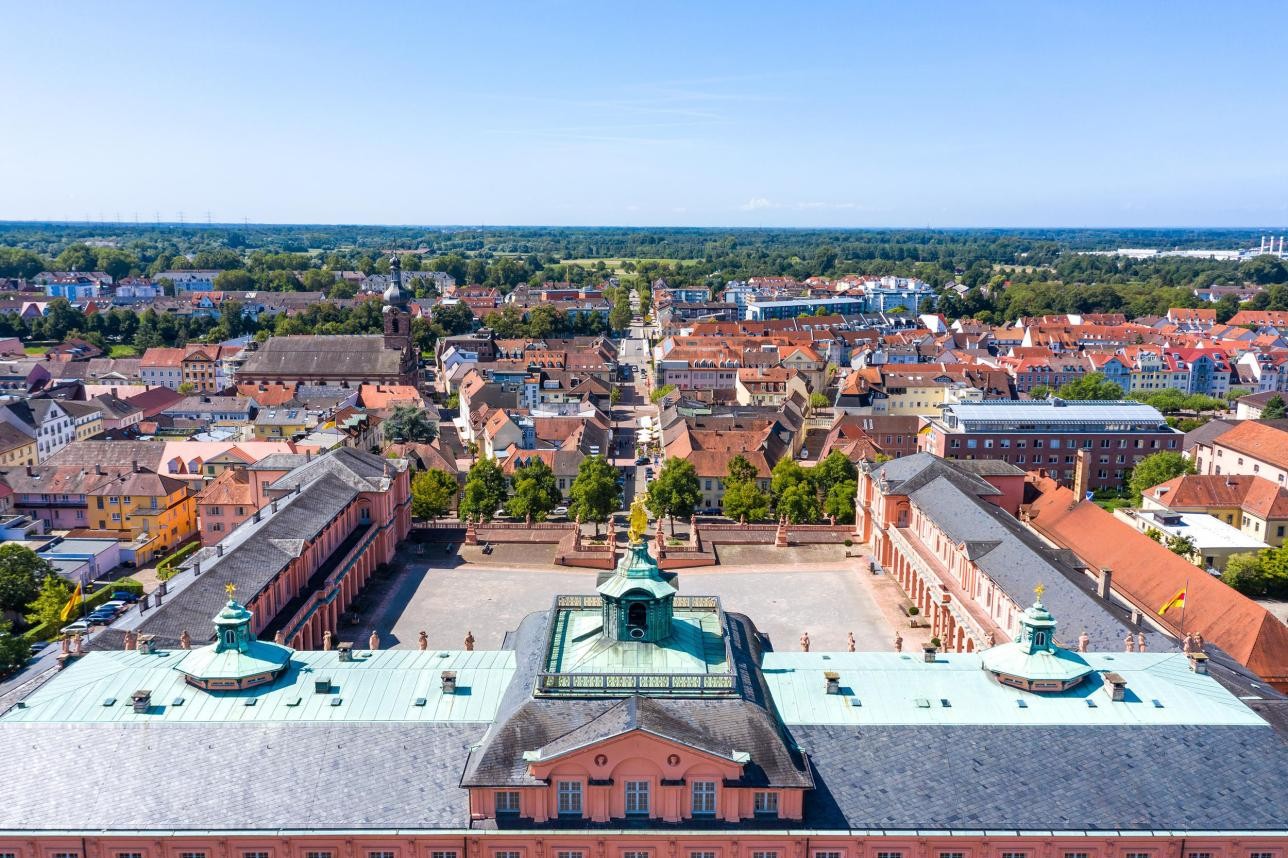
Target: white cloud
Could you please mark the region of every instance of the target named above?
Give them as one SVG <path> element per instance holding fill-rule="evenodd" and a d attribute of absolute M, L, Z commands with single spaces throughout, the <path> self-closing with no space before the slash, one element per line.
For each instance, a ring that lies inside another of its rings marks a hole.
<path fill-rule="evenodd" d="M 762 197 L 757 197 L 751 199 L 740 207 L 743 211 L 753 211 L 772 208 L 776 208 L 776 205 L 766 198 Z"/>

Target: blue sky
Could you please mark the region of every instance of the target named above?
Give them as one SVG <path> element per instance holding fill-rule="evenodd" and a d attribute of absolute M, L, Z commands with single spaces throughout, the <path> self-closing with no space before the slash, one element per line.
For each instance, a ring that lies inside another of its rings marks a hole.
<path fill-rule="evenodd" d="M 1191 2 L 847 2 L 202 3 L 46 3 L 0 0 L 6 47 L 0 54 L 0 219 L 177 219 L 259 222 L 788 226 L 1023 226 L 1282 225 L 1288 221 L 1288 16 L 1280 4 Z"/>

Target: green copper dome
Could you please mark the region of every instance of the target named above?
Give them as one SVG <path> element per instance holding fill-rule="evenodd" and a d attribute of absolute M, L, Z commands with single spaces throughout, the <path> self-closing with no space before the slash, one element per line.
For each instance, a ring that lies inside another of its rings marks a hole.
<path fill-rule="evenodd" d="M 1056 621 L 1041 601 L 1041 587 L 1038 598 L 1020 617 L 1020 631 L 1015 641 L 990 648 L 981 653 L 982 667 L 995 675 L 1004 684 L 1032 691 L 1062 691 L 1071 688 L 1093 671 L 1089 664 L 1078 654 L 1057 646 L 1054 641 Z"/>
<path fill-rule="evenodd" d="M 668 639 L 672 634 L 673 598 L 678 590 L 663 578 L 657 562 L 649 553 L 644 540 L 636 538 L 629 544 L 613 575 L 597 588 L 603 599 L 603 636 L 610 640 L 656 643 Z"/>
<path fill-rule="evenodd" d="M 284 672 L 294 651 L 288 647 L 254 638 L 250 631 L 250 622 L 254 614 L 231 598 L 214 619 L 217 634 L 215 642 L 192 651 L 179 662 L 176 669 L 185 674 L 190 684 L 209 690 L 238 690 L 271 682 Z"/>

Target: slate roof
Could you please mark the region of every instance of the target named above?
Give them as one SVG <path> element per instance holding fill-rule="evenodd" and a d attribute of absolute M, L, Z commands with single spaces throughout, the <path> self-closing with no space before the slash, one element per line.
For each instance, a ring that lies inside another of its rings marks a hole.
<path fill-rule="evenodd" d="M 323 474 L 298 493 L 284 498 L 277 513 L 268 515 L 262 522 L 245 522 L 220 544 L 226 545 L 223 556 L 214 555 L 212 548 L 193 556 L 201 561 L 202 573 L 195 577 L 190 567 L 169 582 L 173 588 L 161 606 L 145 613 L 137 627 L 140 632 L 156 635 L 159 646 L 174 646 L 185 629 L 196 642 L 211 628 L 211 620 L 227 601 L 225 585 L 231 581 L 242 599 L 251 600 L 298 554 L 291 546 L 315 536 L 358 495 L 358 491 L 334 475 Z"/>
<path fill-rule="evenodd" d="M 1214 726 L 1049 727 L 981 726 L 919 726 L 835 727 L 829 726 L 792 727 L 792 735 L 808 754 L 818 774 L 816 790 L 805 794 L 805 816 L 810 828 L 1045 831 L 1058 830 L 1285 830 L 1284 791 L 1288 784 L 1288 746 L 1264 727 Z"/>
<path fill-rule="evenodd" d="M 483 724 L 344 722 L 328 723 L 178 725 L 159 728 L 146 724 L 7 724 L 0 732 L 0 760 L 41 760 L 41 770 L 73 772 L 78 783 L 117 784 L 112 789 L 38 789 L 26 778 L 0 777 L 0 831 L 83 830 L 250 830 L 364 828 L 469 828 L 468 793 L 456 783 L 469 747 L 485 731 Z M 120 780 L 122 764 L 128 761 L 129 778 Z"/>
<path fill-rule="evenodd" d="M 1100 649 L 1121 641 L 1131 628 L 1124 612 L 1116 611 L 1093 596 L 1091 580 L 1064 554 L 1052 549 L 1005 510 L 983 499 L 942 474 L 911 492 L 908 497 L 955 542 L 965 544 L 969 558 L 1017 604 L 1027 605 L 1039 583 L 1047 589 L 1042 599 L 1061 622 L 1061 642 L 1068 647 L 1084 629 Z M 1146 631 L 1150 648 L 1170 648 L 1166 640 L 1156 633 Z"/>
<path fill-rule="evenodd" d="M 346 484 L 360 491 L 382 491 L 387 489 L 391 481 L 391 472 L 395 474 L 406 469 L 405 460 L 391 460 L 343 445 L 326 455 L 317 456 L 292 470 L 269 486 L 272 491 L 288 490 L 301 485 L 305 485 L 324 474 L 332 474 Z"/>
<path fill-rule="evenodd" d="M 304 335 L 273 337 L 246 358 L 238 374 L 246 376 L 272 376 L 285 378 L 349 375 L 365 376 L 372 379 L 399 375 L 402 367 L 402 351 L 386 348 L 383 337 L 374 335 Z"/>
<path fill-rule="evenodd" d="M 776 785 L 807 788 L 812 784 L 805 760 L 788 746 L 777 720 L 770 712 L 768 692 L 758 671 L 750 667 L 759 657 L 754 627 L 748 619 L 726 613 L 726 630 L 735 658 L 740 697 L 719 699 L 651 699 L 641 707 L 633 703 L 623 707 L 623 699 L 556 699 L 532 697 L 532 687 L 545 656 L 543 644 L 549 615 L 544 613 L 527 616 L 513 637 L 517 667 L 514 681 L 502 700 L 497 719 L 467 763 L 461 785 L 535 785 L 522 754 L 548 747 L 561 750 L 600 735 L 605 738 L 634 720 L 654 727 L 657 735 L 700 742 L 699 747 L 748 752 L 752 761 L 743 768 L 745 785 Z"/>

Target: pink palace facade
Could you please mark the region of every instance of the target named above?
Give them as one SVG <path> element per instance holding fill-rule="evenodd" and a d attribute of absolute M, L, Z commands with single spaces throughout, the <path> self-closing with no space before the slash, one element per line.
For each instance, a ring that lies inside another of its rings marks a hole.
<path fill-rule="evenodd" d="M 343 446 L 323 455 L 274 454 L 248 466 L 249 478 L 267 502 L 216 544 L 202 548 L 185 561 L 183 570 L 143 603 L 143 608 L 95 635 L 95 647 L 122 646 L 149 635 L 157 647 L 177 647 L 183 639 L 202 643 L 209 637 L 210 619 L 224 602 L 226 585 L 231 582 L 251 614 L 251 633 L 303 649 L 321 649 L 328 633 L 338 641 L 344 615 L 380 565 L 391 562 L 411 527 L 410 474 L 406 461 L 384 458 Z"/>
<path fill-rule="evenodd" d="M 40 762 L 10 767 L 0 783 L 0 855 L 9 858 L 1286 858 L 1288 755 L 1281 696 L 1251 693 L 1216 653 L 1071 651 L 1058 645 L 1058 614 L 1040 598 L 1015 617 L 1015 636 L 988 649 L 944 654 L 777 652 L 746 616 L 727 610 L 716 597 L 685 594 L 637 542 L 593 591 L 556 597 L 550 609 L 527 616 L 496 652 L 294 648 L 257 634 L 254 611 L 226 596 L 193 649 L 146 646 L 68 656 L 66 667 L 0 715 L 0 760 Z"/>

